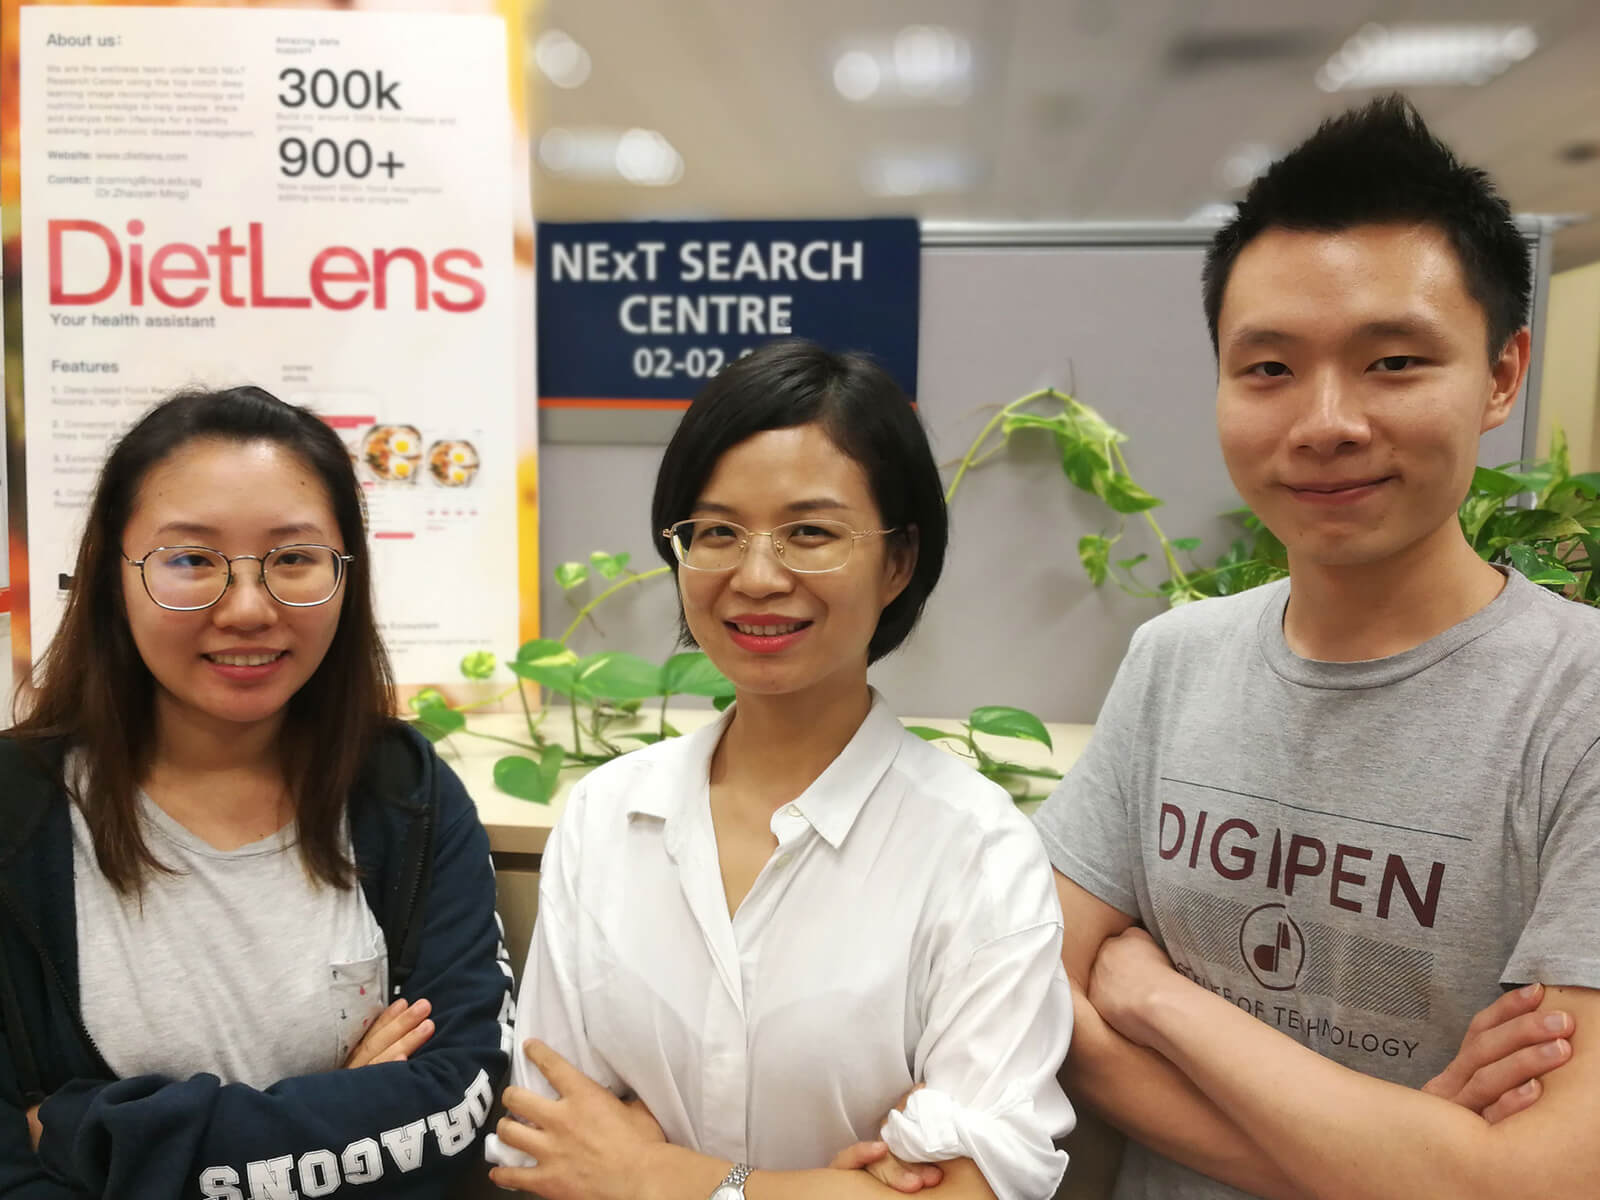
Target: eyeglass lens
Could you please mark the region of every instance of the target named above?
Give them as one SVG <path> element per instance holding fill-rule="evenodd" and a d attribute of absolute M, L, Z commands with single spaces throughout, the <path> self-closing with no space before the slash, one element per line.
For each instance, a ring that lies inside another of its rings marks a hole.
<path fill-rule="evenodd" d="M 230 565 L 219 552 L 197 547 L 164 548 L 145 557 L 144 579 L 153 601 L 172 608 L 202 608 L 218 601 L 227 587 Z M 315 605 L 330 599 L 338 585 L 342 563 L 334 549 L 320 546 L 300 545 L 275 548 L 262 562 L 267 590 L 280 602 L 292 605 Z"/>
<path fill-rule="evenodd" d="M 855 540 L 849 525 L 827 520 L 809 520 L 786 523 L 770 531 L 775 549 L 786 566 L 801 572 L 820 572 L 841 568 L 848 559 Z M 681 561 L 693 570 L 729 570 L 738 566 L 753 533 L 736 524 L 712 519 L 685 521 L 674 527 L 674 541 Z"/>

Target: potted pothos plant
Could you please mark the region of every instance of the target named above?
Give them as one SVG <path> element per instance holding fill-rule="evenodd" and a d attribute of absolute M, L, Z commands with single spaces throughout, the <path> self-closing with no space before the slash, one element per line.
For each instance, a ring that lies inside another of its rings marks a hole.
<path fill-rule="evenodd" d="M 581 655 L 570 644 L 600 606 L 621 591 L 669 575 L 666 565 L 635 572 L 627 553 L 593 552 L 587 562 L 566 562 L 554 567 L 555 583 L 576 602 L 586 595 L 561 637 L 528 641 L 503 661 L 515 683 L 478 704 L 454 704 L 434 688 L 411 699 L 416 727 L 435 741 L 457 734 L 505 742 L 512 749 L 494 764 L 494 779 L 500 790 L 536 803 L 549 803 L 563 771 L 588 769 L 639 746 L 677 735 L 667 716 L 673 697 L 700 697 L 723 709 L 733 700 L 733 685 L 698 651 L 676 653 L 659 664 L 616 649 Z M 1208 565 L 1199 560 L 1200 538 L 1168 536 L 1154 513 L 1163 501 L 1134 480 L 1122 447 L 1129 440 L 1094 409 L 1062 391 L 1046 387 L 1001 406 L 957 464 L 946 495 L 953 502 L 966 475 L 1001 454 L 1013 438 L 1053 438 L 1063 473 L 1071 485 L 1100 499 L 1113 519 L 1108 529 L 1081 537 L 1076 550 L 1083 569 L 1096 587 L 1109 581 L 1132 595 L 1178 604 L 1244 591 L 1287 575 L 1285 547 L 1247 508 L 1233 511 L 1241 533 Z M 1486 561 L 1511 565 L 1532 581 L 1579 602 L 1600 605 L 1600 473 L 1572 474 L 1566 441 L 1558 431 L 1548 458 L 1476 471 L 1459 516 L 1468 541 Z M 961 755 L 1018 799 L 1037 798 L 1036 782 L 1060 779 L 1060 771 L 1016 762 L 1003 749 L 1017 738 L 1053 748 L 1046 726 L 1035 714 L 1011 706 L 986 705 L 973 709 L 957 731 L 911 725 L 910 730 Z M 515 693 L 526 721 L 525 736 L 512 738 L 472 728 L 470 710 L 503 700 Z M 1157 541 L 1158 556 L 1113 557 L 1130 517 L 1145 522 Z M 467 680 L 487 681 L 499 665 L 495 654 L 483 650 L 463 658 L 460 671 Z M 547 729 L 553 696 L 562 698 L 567 712 L 559 740 Z"/>

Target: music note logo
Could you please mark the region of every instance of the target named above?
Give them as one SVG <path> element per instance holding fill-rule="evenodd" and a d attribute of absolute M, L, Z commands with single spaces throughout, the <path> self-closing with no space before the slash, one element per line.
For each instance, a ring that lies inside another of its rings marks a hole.
<path fill-rule="evenodd" d="M 1270 904 L 1257 907 L 1245 917 L 1240 930 L 1240 952 L 1244 963 L 1258 983 L 1269 990 L 1282 991 L 1291 989 L 1297 981 L 1304 964 L 1305 938 L 1283 904 Z"/>

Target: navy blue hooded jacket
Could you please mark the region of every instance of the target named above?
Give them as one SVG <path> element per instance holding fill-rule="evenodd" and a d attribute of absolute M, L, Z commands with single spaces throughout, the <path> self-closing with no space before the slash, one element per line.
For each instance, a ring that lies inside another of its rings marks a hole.
<path fill-rule="evenodd" d="M 509 967 L 501 941 L 487 836 L 461 784 L 420 735 L 396 722 L 371 754 L 349 806 L 352 843 L 364 896 L 386 936 L 394 996 L 431 1000 L 436 1032 L 409 1061 L 288 1078 L 262 1091 L 202 1074 L 184 1080 L 151 1075 L 118 1080 L 103 1061 L 81 1019 L 69 802 L 60 777 L 64 746 L 0 738 L 0 1193 L 10 1200 L 177 1198 L 240 1200 L 357 1195 L 364 1200 L 438 1200 L 480 1155 L 479 1141 L 506 1069 L 512 1015 Z M 30 1148 L 24 1110 L 39 1101 L 44 1135 L 37 1154 Z"/>

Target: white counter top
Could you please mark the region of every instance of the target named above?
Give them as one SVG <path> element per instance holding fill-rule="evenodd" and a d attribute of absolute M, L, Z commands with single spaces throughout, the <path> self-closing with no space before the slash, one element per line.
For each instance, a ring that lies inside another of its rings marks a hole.
<path fill-rule="evenodd" d="M 502 756 L 519 752 L 504 742 L 457 733 L 439 745 L 440 752 L 461 777 L 488 832 L 492 850 L 504 854 L 540 854 L 574 784 L 584 772 L 579 767 L 562 771 L 560 786 L 549 804 L 537 804 L 501 792 L 493 783 L 493 765 Z M 1054 750 L 1027 740 L 978 737 L 985 751 L 1026 766 L 1050 766 L 1063 772 L 1073 764 L 1089 740 L 1093 725 L 1048 723 Z M 482 714 L 469 717 L 469 729 L 497 737 L 525 740 L 527 731 L 523 718 L 516 714 Z M 671 709 L 667 720 L 680 731 L 691 732 L 718 716 L 711 710 Z M 906 718 L 905 724 L 957 730 L 962 721 L 936 718 Z M 560 740 L 561 733 L 570 730 L 562 712 L 554 711 L 545 720 L 546 733 Z M 634 725 L 615 724 L 609 735 L 654 729 L 655 715 Z M 1040 798 L 1049 791 L 1050 780 L 1033 780 Z M 934 744 L 951 750 L 957 743 L 941 741 Z"/>

